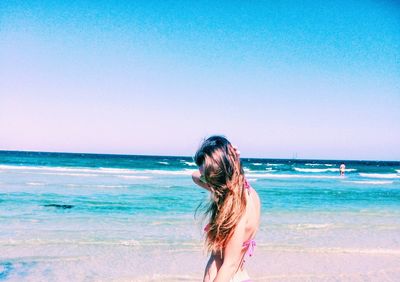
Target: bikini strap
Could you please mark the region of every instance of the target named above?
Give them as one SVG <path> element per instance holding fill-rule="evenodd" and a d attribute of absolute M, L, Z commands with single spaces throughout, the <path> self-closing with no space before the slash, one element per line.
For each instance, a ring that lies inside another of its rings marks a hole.
<path fill-rule="evenodd" d="M 250 239 L 250 240 L 244 242 L 242 246 L 244 247 L 242 248 L 247 248 L 242 257 L 241 258 L 240 262 L 237 269 L 236 269 L 235 273 L 242 267 L 245 262 L 245 258 L 247 254 L 249 257 L 253 256 L 255 247 L 256 246 L 256 242 L 254 239 Z"/>
<path fill-rule="evenodd" d="M 244 178 L 244 187 L 247 191 L 248 189 L 249 194 L 251 192 L 251 188 L 252 188 L 248 182 L 246 178 Z"/>
<path fill-rule="evenodd" d="M 256 245 L 256 241 L 253 239 L 251 239 L 243 243 L 243 247 L 247 248 L 246 252 L 245 253 L 246 256 L 248 254 L 250 257 L 253 256 L 254 250 Z"/>

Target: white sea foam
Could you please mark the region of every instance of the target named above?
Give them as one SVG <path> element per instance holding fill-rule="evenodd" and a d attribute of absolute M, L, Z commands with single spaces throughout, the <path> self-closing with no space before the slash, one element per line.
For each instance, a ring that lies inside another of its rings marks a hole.
<path fill-rule="evenodd" d="M 61 167 L 57 167 L 37 166 L 26 166 L 6 165 L 0 165 L 0 170 L 21 170 L 28 171 L 32 170 L 36 171 L 38 170 L 45 171 L 66 172 L 93 172 L 97 171 L 97 169 L 87 168 L 79 168 Z"/>
<path fill-rule="evenodd" d="M 121 241 L 118 243 L 124 246 L 138 246 L 141 244 L 138 241 L 134 240 L 125 240 Z"/>
<path fill-rule="evenodd" d="M 7 239 L 3 240 L 0 240 L 0 245 L 17 245 L 15 246 L 22 245 L 24 246 L 29 245 L 65 245 L 69 244 L 74 245 L 113 245 L 134 246 L 139 246 L 141 242 L 134 240 L 120 240 L 116 241 L 112 240 L 91 240 L 57 239 L 20 239 L 22 240 L 14 239 Z"/>
<path fill-rule="evenodd" d="M 190 169 L 186 169 L 182 170 L 175 171 L 171 170 L 141 170 L 140 173 L 148 174 L 165 175 L 190 175 L 196 170 Z"/>
<path fill-rule="evenodd" d="M 326 164 L 312 163 L 307 163 L 304 165 L 309 166 L 326 166 L 331 167 L 335 165 L 333 164 Z"/>
<path fill-rule="evenodd" d="M 46 184 L 42 182 L 41 182 L 26 182 L 26 185 L 35 186 L 41 186 Z"/>
<path fill-rule="evenodd" d="M 294 167 L 294 170 L 300 172 L 309 172 L 313 173 L 328 172 L 339 172 L 339 169 L 337 168 L 328 168 L 324 169 L 310 168 L 300 168 Z"/>
<path fill-rule="evenodd" d="M 195 162 L 191 162 L 186 161 L 182 162 L 189 166 L 196 166 Z"/>
<path fill-rule="evenodd" d="M 368 178 L 378 178 L 389 179 L 393 179 L 400 178 L 400 175 L 393 173 L 359 173 L 360 176 Z"/>
<path fill-rule="evenodd" d="M 58 167 L 32 166 L 26 166 L 0 165 L 0 170 L 8 170 L 31 171 L 39 171 L 40 174 L 53 174 L 65 176 L 98 176 L 101 174 L 109 174 L 118 176 L 126 174 L 149 174 L 172 175 L 188 175 L 192 174 L 196 170 L 190 169 L 186 169 L 177 171 L 169 170 L 153 170 L 149 169 L 145 170 L 133 169 L 111 168 L 106 168 L 102 167 L 98 168 L 80 168 Z"/>
<path fill-rule="evenodd" d="M 90 184 L 79 184 L 67 183 L 69 184 L 65 184 L 65 186 L 70 187 L 76 187 L 83 188 L 81 187 L 94 188 L 92 187 L 99 188 L 126 188 L 130 186 L 128 185 L 108 185 L 100 184 L 96 185 Z"/>
<path fill-rule="evenodd" d="M 118 175 L 119 178 L 130 179 L 149 179 L 152 177 L 147 176 L 131 175 Z"/>
<path fill-rule="evenodd" d="M 71 176 L 88 177 L 95 177 L 99 175 L 97 174 L 81 173 L 58 173 L 40 172 L 36 174 L 46 175 L 50 175 L 65 176 Z"/>
<path fill-rule="evenodd" d="M 140 282 L 147 281 L 176 281 L 198 281 L 200 277 L 191 275 L 167 274 L 147 274 L 145 275 L 139 276 L 129 277 L 119 280 L 113 280 L 115 279 L 111 280 L 117 282 L 136 281 Z"/>
<path fill-rule="evenodd" d="M 339 168 L 327 168 L 323 169 L 311 168 L 299 168 L 295 167 L 294 170 L 300 172 L 309 172 L 313 173 L 328 172 L 339 172 Z M 349 172 L 356 171 L 356 169 L 347 169 L 344 171 Z"/>
<path fill-rule="evenodd" d="M 267 163 L 267 166 L 282 166 L 285 164 L 277 164 Z"/>
<path fill-rule="evenodd" d="M 94 187 L 103 188 L 126 188 L 130 186 L 126 185 L 94 185 Z"/>
<path fill-rule="evenodd" d="M 110 173 L 125 174 L 151 174 L 170 175 L 189 175 L 191 174 L 196 170 L 192 169 L 188 169 L 173 171 L 175 170 L 156 170 L 148 169 L 144 170 L 134 169 L 107 169 Z"/>
<path fill-rule="evenodd" d="M 261 163 L 252 163 L 252 165 L 257 166 L 261 166 L 263 164 Z"/>
<path fill-rule="evenodd" d="M 367 181 L 346 181 L 346 182 L 358 184 L 364 184 L 381 185 L 391 184 L 394 182 L 392 181 L 381 180 L 371 181 L 365 180 Z"/>
<path fill-rule="evenodd" d="M 130 173 L 128 174 L 134 173 L 132 174 L 140 173 L 140 170 L 134 169 L 111 168 L 106 168 L 102 167 L 96 168 L 74 167 L 59 167 L 37 166 L 27 166 L 5 165 L 0 165 L 0 170 L 11 170 L 34 171 L 44 171 L 49 172 L 82 173 L 91 173 L 114 174 L 123 174 Z"/>
<path fill-rule="evenodd" d="M 306 223 L 302 224 L 292 224 L 288 225 L 289 230 L 290 229 L 301 230 L 318 229 L 326 229 L 334 227 L 334 224 L 327 223 L 321 224 Z"/>
<path fill-rule="evenodd" d="M 286 174 L 281 174 L 263 173 L 251 173 L 246 175 L 249 177 L 258 178 L 306 178 L 325 179 L 337 179 L 341 178 L 340 176 L 336 176 L 316 175 L 306 175 Z"/>
<path fill-rule="evenodd" d="M 396 255 L 400 255 L 400 249 L 394 249 L 372 248 L 352 248 L 330 247 L 320 247 L 322 248 L 295 246 L 280 246 L 268 244 L 260 244 L 262 243 L 256 245 L 261 249 L 270 251 L 287 252 L 293 252 L 316 253 L 343 253 L 366 254 L 377 254 Z"/>
<path fill-rule="evenodd" d="M 99 168 L 98 169 L 101 173 L 118 174 L 134 174 L 139 172 L 138 170 L 132 169 L 113 168 L 108 168 L 101 167 Z M 93 169 L 96 170 L 97 170 L 97 169 Z"/>
<path fill-rule="evenodd" d="M 398 172 L 396 173 L 400 174 L 400 169 L 399 169 L 395 171 Z"/>
<path fill-rule="evenodd" d="M 161 161 L 157 163 L 160 163 L 158 164 L 169 165 L 169 162 L 163 161 Z"/>
<path fill-rule="evenodd" d="M 83 168 L 56 167 L 34 166 L 25 166 L 5 165 L 0 165 L 0 170 L 13 170 L 20 171 L 23 173 L 32 173 L 46 175 L 70 176 L 91 177 L 98 176 L 98 174 L 93 174 L 99 172 L 99 169 Z"/>
<path fill-rule="evenodd" d="M 255 178 L 248 178 L 246 179 L 250 182 L 255 182 L 258 180 Z"/>

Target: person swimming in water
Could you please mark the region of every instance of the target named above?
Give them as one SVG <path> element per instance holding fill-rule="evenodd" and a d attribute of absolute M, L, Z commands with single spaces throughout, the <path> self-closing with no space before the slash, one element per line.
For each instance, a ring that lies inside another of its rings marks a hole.
<path fill-rule="evenodd" d="M 340 167 L 339 171 L 340 169 L 340 176 L 344 176 L 345 174 L 345 164 L 341 164 Z"/>
<path fill-rule="evenodd" d="M 252 256 L 256 244 L 254 238 L 259 226 L 261 209 L 260 199 L 256 191 L 250 186 L 245 177 L 238 151 L 224 136 L 212 136 L 204 141 L 196 153 L 194 159 L 199 169 L 192 174 L 192 178 L 195 183 L 211 193 L 211 197 L 206 212 L 209 222 L 204 229 L 206 246 L 211 255 L 205 268 L 203 282 L 213 281 L 218 282 L 224 281 L 238 282 L 251 281 L 244 265 L 245 257 Z"/>

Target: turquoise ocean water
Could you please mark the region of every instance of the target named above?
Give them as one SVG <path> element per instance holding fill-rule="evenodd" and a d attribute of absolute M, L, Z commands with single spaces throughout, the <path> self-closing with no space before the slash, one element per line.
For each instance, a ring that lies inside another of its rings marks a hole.
<path fill-rule="evenodd" d="M 177 256 L 187 253 L 202 253 L 202 221 L 194 218 L 194 212 L 199 203 L 207 198 L 207 194 L 193 184 L 190 175 L 196 167 L 191 157 L 141 156 L 0 151 L 0 280 L 53 280 L 116 279 L 128 277 L 138 281 L 153 277 L 173 277 L 174 272 L 193 277 L 201 273 L 204 262 L 195 257 L 176 266 L 173 260 L 162 260 L 163 256 L 172 252 Z M 351 252 L 378 252 L 400 254 L 400 162 L 260 159 L 242 159 L 247 179 L 260 195 L 262 202 L 262 222 L 257 236 L 258 250 L 290 250 L 309 249 L 320 252 L 331 250 Z M 346 173 L 344 177 L 339 176 L 339 166 L 342 162 L 346 164 Z M 152 258 L 159 263 L 155 264 L 148 263 Z"/>

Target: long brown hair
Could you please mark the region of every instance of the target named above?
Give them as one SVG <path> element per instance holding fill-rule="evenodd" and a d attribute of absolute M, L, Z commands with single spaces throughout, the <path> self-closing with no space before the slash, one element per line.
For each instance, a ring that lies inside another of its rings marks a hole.
<path fill-rule="evenodd" d="M 230 238 L 231 238 L 240 219 L 244 214 L 246 206 L 246 198 L 244 190 L 244 174 L 239 156 L 229 141 L 224 136 L 211 136 L 204 141 L 196 153 L 194 158 L 196 165 L 204 167 L 204 175 L 205 179 L 209 185 L 212 193 L 212 199 L 208 204 L 205 213 L 209 218 L 209 227 L 206 234 L 206 246 L 209 251 L 214 252 L 222 252 Z"/>

